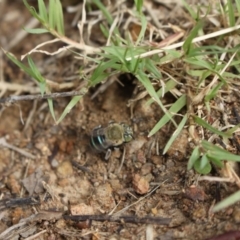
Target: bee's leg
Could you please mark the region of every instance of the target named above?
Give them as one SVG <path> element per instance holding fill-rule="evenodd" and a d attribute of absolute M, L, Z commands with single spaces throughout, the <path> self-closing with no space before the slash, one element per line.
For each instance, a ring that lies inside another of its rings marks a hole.
<path fill-rule="evenodd" d="M 101 128 L 101 125 L 98 126 L 93 129 L 94 130 L 96 130 Z"/>
<path fill-rule="evenodd" d="M 113 120 L 111 120 L 107 123 L 110 125 L 114 124 L 116 122 Z"/>
<path fill-rule="evenodd" d="M 105 155 L 105 160 L 108 160 L 110 157 L 112 152 L 111 149 L 107 149 L 107 151 Z"/>

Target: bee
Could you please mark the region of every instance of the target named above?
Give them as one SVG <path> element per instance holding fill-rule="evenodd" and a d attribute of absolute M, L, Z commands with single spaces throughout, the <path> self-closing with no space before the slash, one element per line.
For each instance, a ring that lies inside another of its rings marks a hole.
<path fill-rule="evenodd" d="M 119 146 L 132 140 L 133 138 L 133 131 L 131 127 L 124 123 L 115 123 L 111 122 L 107 127 L 103 127 L 99 126 L 93 129 L 91 136 L 90 142 L 93 149 L 97 150 L 99 152 L 106 152 L 105 160 L 109 158 L 111 153 L 111 148 Z"/>

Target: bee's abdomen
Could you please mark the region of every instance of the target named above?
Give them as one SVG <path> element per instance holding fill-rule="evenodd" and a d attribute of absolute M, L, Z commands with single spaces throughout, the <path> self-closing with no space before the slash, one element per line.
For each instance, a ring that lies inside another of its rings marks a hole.
<path fill-rule="evenodd" d="M 103 133 L 101 128 L 99 129 L 94 129 L 94 130 L 91 137 L 91 144 L 92 148 L 98 151 L 102 151 L 100 152 L 106 151 L 106 150 L 109 146 L 106 141 L 105 134 Z"/>
<path fill-rule="evenodd" d="M 124 143 L 129 142 L 133 137 L 132 127 L 131 129 L 127 124 L 110 123 L 107 127 L 103 128 L 100 126 L 94 129 L 93 129 L 90 140 L 92 148 L 98 151 L 102 152 L 106 152 L 111 148 L 115 147 L 120 146 Z"/>

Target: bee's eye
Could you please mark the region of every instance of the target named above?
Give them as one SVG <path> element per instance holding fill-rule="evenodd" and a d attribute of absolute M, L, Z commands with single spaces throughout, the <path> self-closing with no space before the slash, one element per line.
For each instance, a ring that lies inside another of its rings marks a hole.
<path fill-rule="evenodd" d="M 133 137 L 131 136 L 133 135 L 128 134 L 124 134 L 124 141 L 127 142 L 131 141 Z"/>

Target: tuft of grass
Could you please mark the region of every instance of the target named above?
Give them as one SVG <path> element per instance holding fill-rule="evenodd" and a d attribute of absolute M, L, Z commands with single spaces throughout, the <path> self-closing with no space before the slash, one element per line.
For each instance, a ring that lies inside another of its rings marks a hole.
<path fill-rule="evenodd" d="M 60 1 L 58 0 L 50 0 L 49 2 L 49 6 L 47 7 L 44 2 L 43 0 L 38 0 L 38 4 L 39 12 L 36 11 L 34 7 L 30 6 L 26 0 L 23 0 L 23 2 L 31 14 L 42 24 L 44 28 L 36 29 L 32 30 L 28 29 L 24 29 L 30 33 L 42 33 L 49 32 L 54 35 L 58 36 L 60 33 L 60 35 L 64 35 L 64 23 L 62 6 Z"/>

